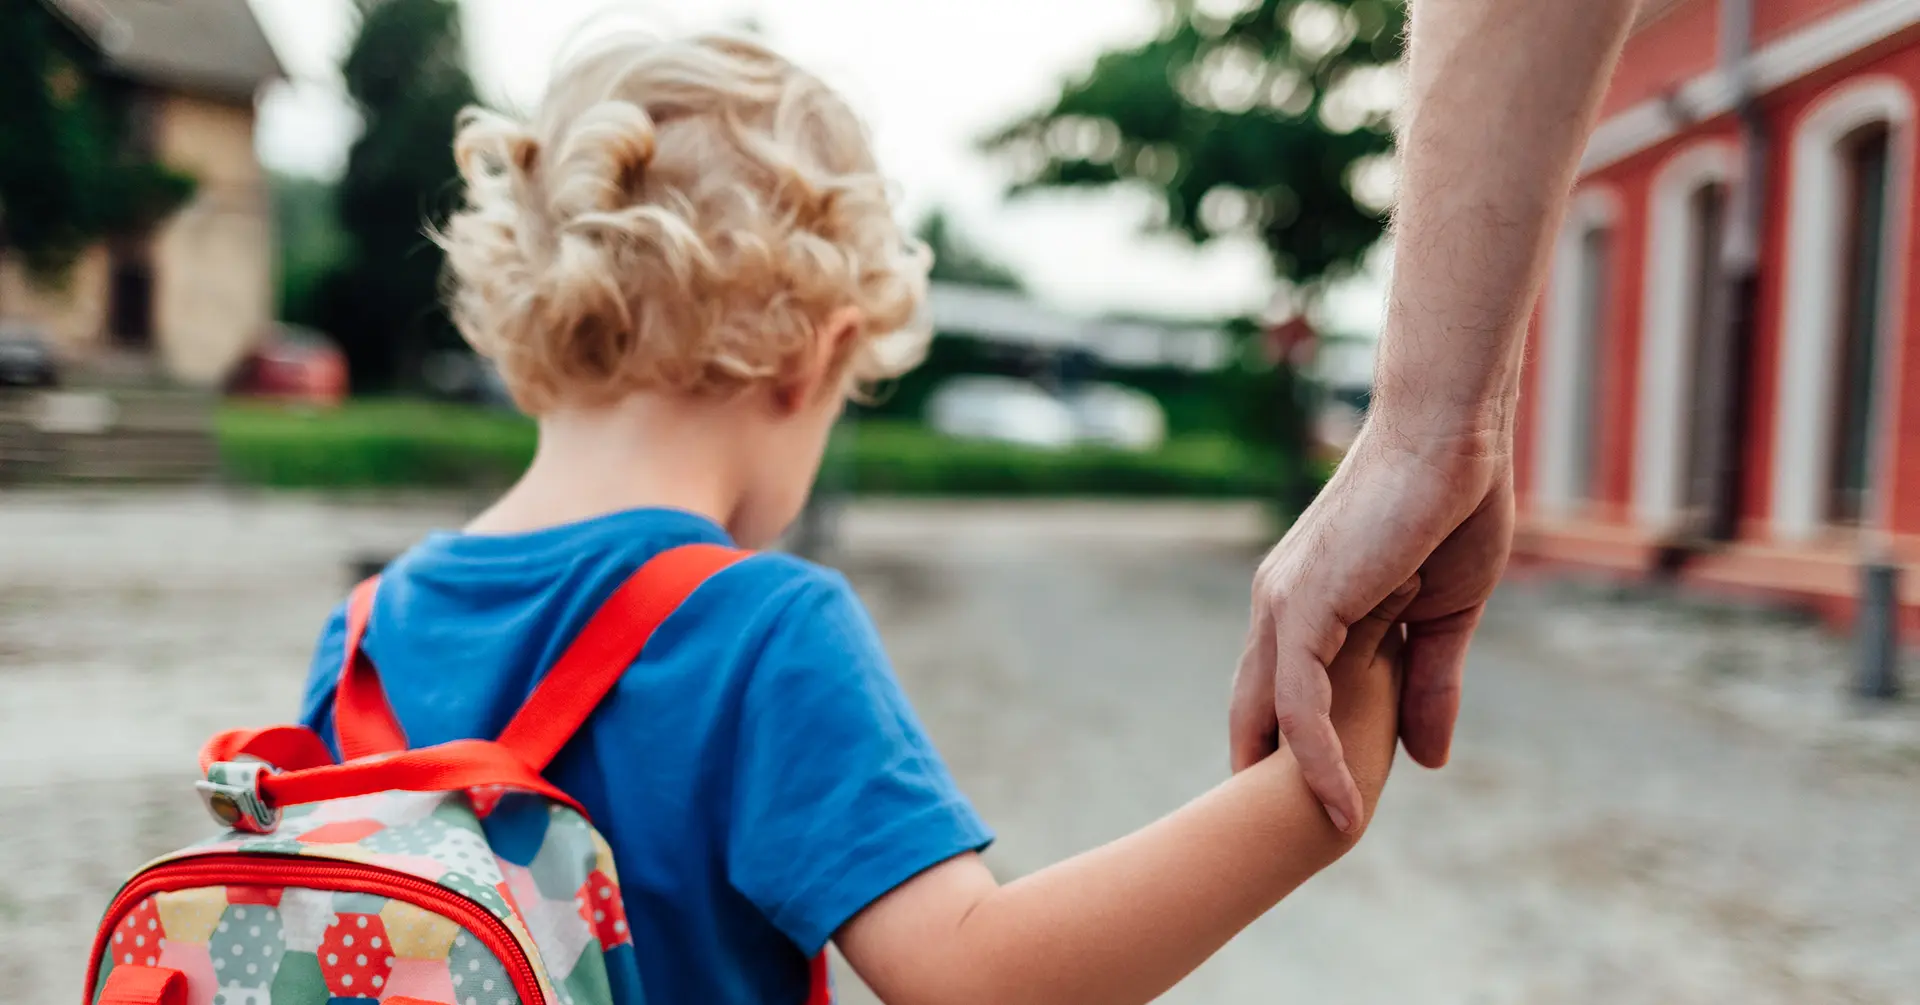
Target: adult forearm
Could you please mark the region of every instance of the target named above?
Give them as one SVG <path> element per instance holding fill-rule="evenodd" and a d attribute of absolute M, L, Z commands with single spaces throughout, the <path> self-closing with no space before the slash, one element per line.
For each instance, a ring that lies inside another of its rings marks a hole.
<path fill-rule="evenodd" d="M 1401 185 L 1393 238 L 1394 266 L 1376 381 L 1378 412 L 1387 420 L 1420 425 L 1407 434 L 1479 437 L 1498 450 L 1510 443 L 1524 328 L 1599 100 L 1629 28 L 1638 0 L 1412 0 L 1408 64 L 1409 102 L 1401 138 Z"/>

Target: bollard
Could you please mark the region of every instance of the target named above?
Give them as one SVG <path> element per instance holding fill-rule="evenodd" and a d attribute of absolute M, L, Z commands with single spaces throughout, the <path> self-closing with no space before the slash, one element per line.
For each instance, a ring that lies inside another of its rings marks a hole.
<path fill-rule="evenodd" d="M 1899 566 L 1883 561 L 1868 561 L 1861 565 L 1861 587 L 1856 621 L 1857 645 L 1854 691 L 1858 698 L 1883 702 L 1898 697 L 1901 691 L 1899 665 Z"/>

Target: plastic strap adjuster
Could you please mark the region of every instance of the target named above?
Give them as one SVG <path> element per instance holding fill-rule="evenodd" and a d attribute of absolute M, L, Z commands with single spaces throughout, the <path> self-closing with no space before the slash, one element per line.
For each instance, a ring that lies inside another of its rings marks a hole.
<path fill-rule="evenodd" d="M 281 821 L 280 809 L 269 805 L 261 794 L 260 781 L 263 776 L 274 771 L 272 766 L 260 761 L 217 762 L 208 768 L 206 779 L 196 782 L 196 788 L 210 814 L 221 824 L 235 831 L 260 834 L 271 833 Z"/>

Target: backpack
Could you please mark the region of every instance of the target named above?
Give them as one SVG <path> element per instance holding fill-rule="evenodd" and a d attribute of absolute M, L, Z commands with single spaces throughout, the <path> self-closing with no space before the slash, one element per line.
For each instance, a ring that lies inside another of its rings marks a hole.
<path fill-rule="evenodd" d="M 638 656 L 655 629 L 706 579 L 744 555 L 716 545 L 689 545 L 661 553 L 622 584 L 581 630 L 496 740 L 460 740 L 411 751 L 362 646 L 378 578 L 359 584 L 348 601 L 345 656 L 333 703 L 341 762 L 312 730 L 293 726 L 231 731 L 215 736 L 201 752 L 200 795 L 225 833 L 156 860 L 127 881 L 107 910 L 92 949 L 86 1002 L 104 1005 L 644 1005 L 638 970 L 611 851 L 578 802 L 542 777 L 542 772 Z M 828 1005 L 832 998 L 824 954 L 812 961 L 809 1005 Z"/>

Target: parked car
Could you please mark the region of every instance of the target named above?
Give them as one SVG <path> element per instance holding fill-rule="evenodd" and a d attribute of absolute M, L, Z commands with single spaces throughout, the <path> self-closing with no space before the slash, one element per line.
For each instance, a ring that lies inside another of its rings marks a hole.
<path fill-rule="evenodd" d="M 999 377 L 967 376 L 950 379 L 939 387 L 928 400 L 927 419 L 930 426 L 941 433 L 960 438 L 990 440 L 1043 449 L 1066 449 L 1077 441 L 1077 424 L 1072 410 L 1038 386 L 1023 380 Z"/>
<path fill-rule="evenodd" d="M 477 405 L 486 408 L 513 411 L 516 407 L 497 369 L 490 361 L 469 350 L 449 349 L 433 353 L 423 364 L 421 374 L 423 382 L 434 397 L 446 401 Z"/>
<path fill-rule="evenodd" d="M 1166 419 L 1164 409 L 1153 396 L 1137 389 L 1110 383 L 1088 383 L 1067 392 L 1061 397 L 1075 419 L 1077 440 L 1082 443 L 1142 452 L 1154 450 L 1163 444 L 1166 438 Z"/>
<path fill-rule="evenodd" d="M 59 379 L 59 365 L 47 339 L 37 329 L 15 325 L 0 325 L 0 387 L 33 388 L 48 388 L 57 386 Z"/>
<path fill-rule="evenodd" d="M 345 355 L 326 337 L 312 330 L 286 325 L 277 325 L 236 367 L 229 381 L 229 392 L 235 395 L 328 406 L 336 405 L 346 398 L 349 388 Z"/>

